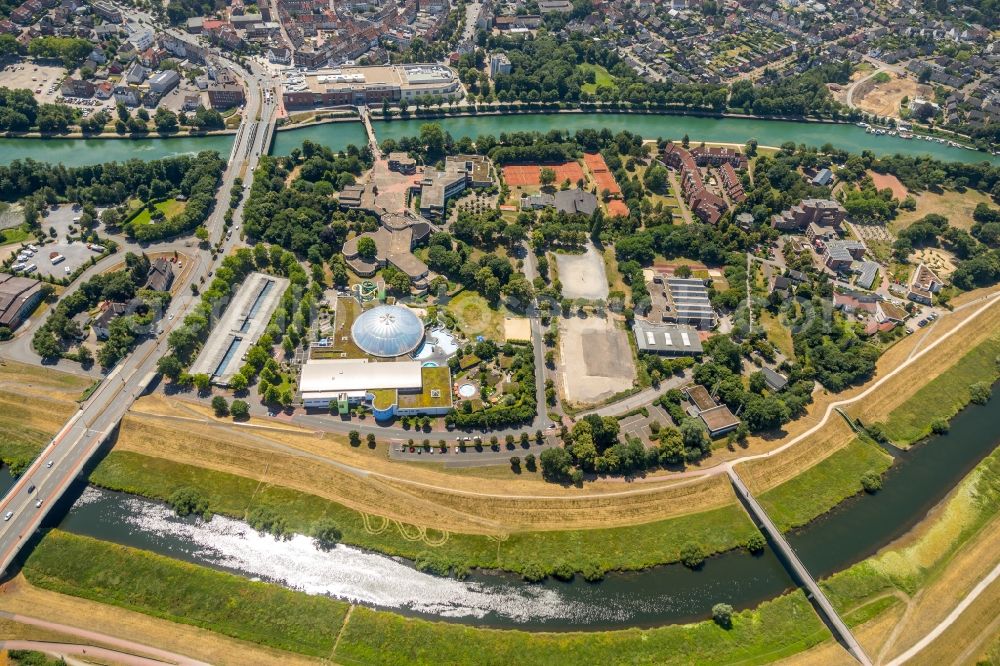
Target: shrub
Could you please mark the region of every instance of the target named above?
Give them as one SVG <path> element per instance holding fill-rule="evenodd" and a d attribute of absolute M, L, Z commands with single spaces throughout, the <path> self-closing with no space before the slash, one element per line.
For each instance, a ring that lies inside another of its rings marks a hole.
<path fill-rule="evenodd" d="M 686 566 L 693 569 L 699 568 L 705 562 L 705 554 L 701 545 L 695 542 L 689 542 L 682 546 L 680 553 L 682 563 Z"/>
<path fill-rule="evenodd" d="M 263 533 L 267 532 L 279 537 L 286 536 L 289 532 L 287 520 L 271 507 L 261 506 L 251 510 L 246 519 L 247 523 L 259 532 Z"/>
<path fill-rule="evenodd" d="M 978 382 L 969 386 L 970 394 L 970 400 L 974 403 L 980 405 L 984 405 L 989 401 L 991 393 L 991 386 L 985 382 Z"/>
<path fill-rule="evenodd" d="M 323 550 L 330 550 L 339 543 L 342 537 L 342 533 L 338 526 L 330 519 L 324 519 L 314 527 L 313 535 L 316 546 Z"/>
<path fill-rule="evenodd" d="M 422 551 L 416 556 L 415 565 L 419 571 L 426 572 L 441 576 L 447 576 L 450 572 L 452 568 L 451 563 L 446 559 L 433 552 L 427 551 Z"/>
<path fill-rule="evenodd" d="M 543 567 L 538 562 L 527 562 L 521 572 L 523 580 L 530 582 L 539 582 L 545 579 L 547 575 L 547 573 Z"/>
<path fill-rule="evenodd" d="M 755 531 L 752 535 L 749 536 L 744 545 L 745 545 L 746 549 L 752 553 L 760 553 L 766 548 L 766 540 L 763 534 L 759 531 Z"/>
<path fill-rule="evenodd" d="M 866 492 L 873 494 L 882 488 L 882 477 L 876 470 L 869 470 L 862 474 L 861 481 L 862 486 Z"/>
<path fill-rule="evenodd" d="M 712 613 L 713 621 L 721 627 L 727 629 L 731 628 L 732 624 L 733 607 L 731 605 L 723 603 L 717 603 L 712 608 Z"/>
<path fill-rule="evenodd" d="M 175 490 L 168 499 L 168 503 L 178 516 L 199 515 L 206 521 L 211 519 L 212 515 L 209 509 L 209 504 L 207 499 L 196 489 L 189 487 L 182 487 Z"/>
<path fill-rule="evenodd" d="M 556 565 L 552 573 L 553 577 L 563 581 L 570 581 L 575 577 L 575 572 L 572 566 L 564 562 L 558 562 Z"/>
<path fill-rule="evenodd" d="M 947 419 L 939 418 L 932 421 L 931 426 L 931 431 L 935 434 L 943 434 L 949 431 L 950 425 Z"/>
<path fill-rule="evenodd" d="M 606 573 L 604 568 L 596 562 L 586 562 L 581 568 L 581 573 L 584 579 L 588 582 L 596 582 L 602 580 Z"/>

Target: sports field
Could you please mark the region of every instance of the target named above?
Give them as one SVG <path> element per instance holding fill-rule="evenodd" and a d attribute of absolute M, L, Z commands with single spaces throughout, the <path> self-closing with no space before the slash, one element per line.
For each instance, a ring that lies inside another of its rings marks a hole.
<path fill-rule="evenodd" d="M 584 153 L 584 159 L 587 166 L 593 174 L 598 187 L 598 191 L 603 193 L 606 189 L 613 196 L 620 196 L 622 192 L 614 176 L 610 171 L 602 155 L 598 153 Z"/>
<path fill-rule="evenodd" d="M 571 184 L 576 184 L 580 178 L 584 178 L 584 173 L 582 167 L 576 161 L 559 164 L 507 165 L 502 168 L 503 173 L 506 184 L 510 187 L 536 186 L 541 185 L 541 168 L 547 168 L 551 169 L 556 173 L 555 184 L 560 184 L 568 179 Z"/>

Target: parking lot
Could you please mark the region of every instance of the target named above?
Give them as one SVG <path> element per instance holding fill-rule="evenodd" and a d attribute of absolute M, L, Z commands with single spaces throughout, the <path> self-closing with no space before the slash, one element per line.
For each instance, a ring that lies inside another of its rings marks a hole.
<path fill-rule="evenodd" d="M 57 278 L 65 277 L 89 261 L 91 257 L 96 256 L 100 253 L 90 250 L 84 242 L 77 240 L 71 242 L 66 239 L 71 234 L 70 227 L 75 227 L 74 220 L 81 214 L 69 205 L 64 205 L 47 211 L 47 215 L 40 220 L 41 228 L 46 231 L 49 241 L 43 246 L 36 245 L 39 249 L 34 256 L 27 259 L 27 264 L 36 264 L 35 272 Z M 63 256 L 63 260 L 52 263 L 54 253 Z M 72 235 L 78 235 L 79 229 Z M 55 237 L 51 236 L 54 229 Z"/>
<path fill-rule="evenodd" d="M 54 103 L 60 95 L 59 85 L 66 74 L 65 68 L 58 66 L 51 66 L 39 65 L 28 62 L 22 62 L 5 66 L 0 74 L 3 79 L 3 85 L 12 89 L 22 88 L 31 90 L 39 103 Z"/>

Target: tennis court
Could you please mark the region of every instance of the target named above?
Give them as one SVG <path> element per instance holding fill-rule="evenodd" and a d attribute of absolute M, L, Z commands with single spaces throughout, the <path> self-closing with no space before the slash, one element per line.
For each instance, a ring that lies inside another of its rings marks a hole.
<path fill-rule="evenodd" d="M 523 165 L 509 165 L 502 167 L 505 182 L 510 187 L 537 186 L 541 184 L 540 173 L 542 168 L 548 168 L 553 170 L 556 176 L 554 184 L 559 185 L 568 179 L 570 183 L 575 185 L 579 179 L 584 178 L 584 171 L 576 161 L 559 164 Z"/>
<path fill-rule="evenodd" d="M 584 153 L 584 159 L 586 164 L 593 174 L 598 187 L 598 192 L 602 193 L 607 189 L 612 197 L 616 197 L 622 194 L 621 190 L 614 176 L 609 170 L 603 156 L 598 153 Z"/>

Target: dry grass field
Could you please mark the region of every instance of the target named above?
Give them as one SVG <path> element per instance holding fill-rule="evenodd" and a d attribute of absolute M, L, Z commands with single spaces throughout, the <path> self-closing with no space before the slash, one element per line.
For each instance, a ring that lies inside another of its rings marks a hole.
<path fill-rule="evenodd" d="M 897 218 L 891 223 L 891 230 L 896 231 L 905 228 L 928 214 L 938 214 L 948 218 L 950 225 L 965 230 L 970 229 L 974 222 L 972 215 L 975 208 L 979 203 L 991 203 L 990 196 L 968 188 L 964 193 L 953 190 L 946 190 L 939 194 L 927 191 L 914 195 L 917 202 L 916 210 L 910 211 L 901 211 Z"/>
<path fill-rule="evenodd" d="M 150 646 L 181 653 L 212 664 L 242 666 L 249 663 L 314 664 L 321 662 L 303 656 L 267 648 L 188 625 L 179 624 L 112 606 L 36 588 L 19 575 L 0 590 L 0 607 L 3 611 L 20 614 L 78 627 L 141 643 Z M 21 624 L 0 624 L 3 638 L 29 638 L 33 640 L 60 640 L 60 634 Z M 66 637 L 67 642 L 81 642 L 78 638 Z"/>
<path fill-rule="evenodd" d="M 930 86 L 921 84 L 911 79 L 899 77 L 895 74 L 889 74 L 891 80 L 884 83 L 878 83 L 873 79 L 859 85 L 854 94 L 854 102 L 863 111 L 875 115 L 899 118 L 899 113 L 902 100 L 907 97 L 911 100 L 915 97 L 933 98 L 933 90 Z"/>

